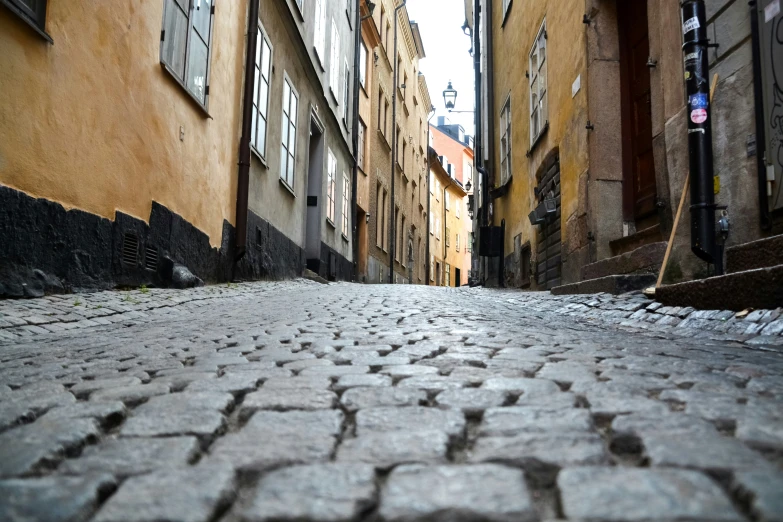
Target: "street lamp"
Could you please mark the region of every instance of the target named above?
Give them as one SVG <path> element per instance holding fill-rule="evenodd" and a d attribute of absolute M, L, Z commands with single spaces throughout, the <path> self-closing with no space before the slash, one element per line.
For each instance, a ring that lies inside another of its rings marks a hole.
<path fill-rule="evenodd" d="M 453 88 L 451 80 L 449 81 L 447 89 L 443 91 L 443 96 L 446 108 L 450 110 L 455 107 L 457 95 L 457 91 Z"/>
<path fill-rule="evenodd" d="M 466 191 L 469 192 L 471 191 L 472 185 L 470 180 L 468 180 L 465 186 Z"/>

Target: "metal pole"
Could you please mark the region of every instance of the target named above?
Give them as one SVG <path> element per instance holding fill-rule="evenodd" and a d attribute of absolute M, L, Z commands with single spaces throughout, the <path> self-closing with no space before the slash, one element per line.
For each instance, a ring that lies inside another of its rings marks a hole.
<path fill-rule="evenodd" d="M 425 269 L 425 285 L 430 285 L 431 276 L 430 269 L 430 258 L 431 254 L 430 249 L 430 214 L 431 210 L 430 175 L 431 170 L 430 159 L 430 150 L 431 120 L 436 114 L 434 106 L 430 110 L 430 115 L 428 119 L 426 155 L 426 165 L 427 169 L 426 174 L 426 178 L 427 218 L 426 222 Z"/>
<path fill-rule="evenodd" d="M 716 208 L 714 194 L 714 176 L 711 119 L 708 45 L 706 15 L 704 0 L 685 0 L 681 5 L 683 22 L 685 75 L 688 98 L 688 134 L 691 200 L 691 244 L 693 253 L 698 257 L 710 263 L 716 263 Z"/>
<path fill-rule="evenodd" d="M 353 78 L 352 123 L 352 149 L 354 157 L 352 173 L 351 188 L 351 203 L 352 243 L 353 267 L 353 280 L 358 282 L 358 263 L 359 251 L 358 230 L 357 211 L 358 159 L 359 155 L 358 146 L 359 112 L 359 93 L 360 81 L 359 76 L 360 64 L 361 28 L 362 21 L 361 12 L 361 0 L 356 0 L 355 25 L 354 60 Z"/>
<path fill-rule="evenodd" d="M 398 35 L 398 13 L 406 4 L 407 0 L 403 0 L 401 4 L 394 9 L 394 42 L 393 47 L 394 53 L 392 58 L 393 62 L 392 117 L 392 143 L 391 166 L 391 193 L 390 216 L 390 240 L 389 263 L 390 274 L 389 275 L 389 283 L 394 285 L 394 258 L 396 246 L 396 213 L 395 186 L 397 150 L 396 113 L 396 109 L 398 82 L 398 62 L 397 57 Z"/>

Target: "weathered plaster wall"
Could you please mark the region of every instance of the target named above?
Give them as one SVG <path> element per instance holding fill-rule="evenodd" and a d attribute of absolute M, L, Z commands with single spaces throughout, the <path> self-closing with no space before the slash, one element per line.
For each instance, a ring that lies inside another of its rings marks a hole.
<path fill-rule="evenodd" d="M 493 10 L 494 52 L 496 57 L 494 94 L 495 102 L 490 121 L 495 127 L 495 155 L 496 177 L 499 182 L 500 148 L 500 111 L 510 94 L 512 119 L 512 178 L 506 195 L 494 201 L 494 224 L 499 225 L 504 218 L 506 223 L 504 257 L 514 251 L 515 237 L 520 236 L 522 245 L 528 241 L 535 244 L 535 227 L 531 226 L 527 216 L 538 204 L 535 199 L 536 175 L 546 158 L 556 150 L 560 152 L 562 197 L 562 225 L 565 262 L 569 262 L 568 256 L 586 244 L 586 229 L 578 220 L 584 213 L 585 202 L 579 198 L 580 181 L 583 186 L 588 163 L 587 133 L 586 68 L 586 53 L 581 10 L 575 8 L 578 3 L 549 0 L 524 0 L 513 3 L 504 25 L 500 4 Z M 528 68 L 528 56 L 545 16 L 547 21 L 548 103 L 549 130 L 530 152 L 530 129 L 529 82 L 525 75 Z M 582 89 L 572 98 L 572 83 L 581 76 Z M 576 271 L 564 272 L 564 283 L 574 279 Z M 507 59 L 509 48 L 518 51 L 517 59 Z"/>
<path fill-rule="evenodd" d="M 49 2 L 46 28 L 55 42 L 51 46 L 6 9 L 0 6 L 0 93 L 0 184 L 60 203 L 67 209 L 76 208 L 113 220 L 116 210 L 148 221 L 154 199 L 206 233 L 212 246 L 220 246 L 224 220 L 234 221 L 246 11 L 244 2 L 219 2 L 216 10 L 210 78 L 209 118 L 160 66 L 159 52 L 163 2 L 127 2 L 108 0 L 96 3 Z M 185 135 L 180 141 L 180 127 Z"/>

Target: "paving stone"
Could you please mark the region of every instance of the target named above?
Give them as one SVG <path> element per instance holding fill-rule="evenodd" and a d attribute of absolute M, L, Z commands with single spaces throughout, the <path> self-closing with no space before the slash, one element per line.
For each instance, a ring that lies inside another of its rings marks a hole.
<path fill-rule="evenodd" d="M 25 475 L 51 467 L 68 453 L 77 451 L 86 444 L 97 441 L 100 431 L 96 423 L 91 419 L 51 419 L 41 418 L 35 422 L 6 431 L 0 435 L 0 477 L 13 477 Z"/>
<path fill-rule="evenodd" d="M 560 393 L 560 388 L 552 381 L 541 379 L 515 378 L 503 377 L 496 377 L 485 380 L 481 387 L 490 390 L 500 390 L 512 393 L 530 396 L 551 396 Z"/>
<path fill-rule="evenodd" d="M 227 467 L 209 466 L 200 466 L 168 470 L 160 470 L 149 474 L 128 478 L 119 489 L 102 507 L 94 519 L 95 522 L 157 522 L 163 520 L 187 522 L 208 522 L 233 501 L 235 494 L 235 482 L 233 469 Z"/>
<path fill-rule="evenodd" d="M 35 478 L 0 480 L 0 520 L 11 522 L 79 522 L 87 519 L 94 513 L 102 499 L 116 488 L 115 479 L 110 475 L 103 474 L 80 477 L 68 477 L 54 476 Z"/>
<path fill-rule="evenodd" d="M 276 389 L 283 389 L 287 390 L 294 389 L 306 389 L 327 390 L 331 385 L 331 381 L 329 377 L 321 375 L 316 376 L 302 376 L 290 378 L 271 378 L 264 382 L 263 390 Z"/>
<path fill-rule="evenodd" d="M 524 433 L 535 433 L 548 432 L 560 434 L 567 433 L 586 433 L 592 431 L 593 423 L 588 410 L 575 408 L 571 409 L 557 410 L 547 409 L 539 407 L 514 406 L 502 408 L 493 408 L 486 410 L 479 428 L 479 433 L 483 436 L 512 436 Z"/>
<path fill-rule="evenodd" d="M 16 425 L 32 421 L 49 410 L 58 406 L 73 404 L 77 401 L 72 394 L 65 392 L 51 394 L 47 393 L 40 395 L 34 392 L 9 392 L 6 397 L 0 398 L 0 432 Z"/>
<path fill-rule="evenodd" d="M 206 392 L 186 391 L 179 393 L 155 397 L 151 399 L 145 404 L 134 410 L 137 412 L 155 408 L 160 409 L 169 409 L 173 412 L 179 410 L 193 409 L 210 410 L 214 410 L 226 414 L 234 408 L 235 400 L 231 394 L 223 392 Z"/>
<path fill-rule="evenodd" d="M 185 388 L 185 392 L 215 392 L 230 393 L 236 396 L 242 394 L 255 390 L 257 387 L 259 380 L 255 375 L 244 373 L 246 374 L 234 374 L 214 379 L 199 380 L 191 383 Z"/>
<path fill-rule="evenodd" d="M 374 408 L 360 410 L 356 415 L 356 430 L 357 436 L 372 433 L 402 431 L 441 431 L 453 437 L 462 436 L 466 425 L 463 413 L 452 410 L 444 410 L 414 406 L 412 407 L 390 408 Z"/>
<path fill-rule="evenodd" d="M 491 464 L 479 465 L 437 466 L 430 467 L 411 465 L 398 467 L 391 473 L 381 494 L 380 515 L 384 521 L 432 521 L 479 520 L 491 522 L 532 521 L 537 519 L 522 471 Z"/>
<path fill-rule="evenodd" d="M 438 406 L 457 409 L 468 415 L 476 415 L 489 408 L 502 406 L 508 398 L 508 394 L 500 390 L 469 388 L 461 388 L 457 389 L 446 390 L 438 394 L 435 400 Z"/>
<path fill-rule="evenodd" d="M 342 375 L 334 386 L 335 390 L 339 392 L 356 387 L 383 387 L 392 385 L 392 380 L 389 376 L 374 374 L 357 374 L 353 375 Z"/>
<path fill-rule="evenodd" d="M 446 376 L 436 375 L 424 375 L 420 376 L 416 376 L 403 379 L 399 382 L 397 386 L 403 388 L 414 388 L 434 393 L 443 391 L 449 389 L 462 388 L 468 385 L 468 381 L 464 379 Z"/>
<path fill-rule="evenodd" d="M 712 522 L 723 521 L 743 521 L 719 486 L 704 475 L 693 471 L 660 469 L 639 469 L 615 467 L 582 467 L 562 470 L 558 476 L 557 483 L 561 493 L 563 510 L 567 518 L 581 520 L 622 521 L 681 520 Z"/>
<path fill-rule="evenodd" d="M 627 415 L 622 415 L 614 418 L 611 424 L 613 436 L 629 436 L 640 437 L 645 434 L 658 432 L 671 433 L 682 433 L 686 436 L 691 435 L 696 437 L 700 433 L 715 434 L 717 429 L 711 424 L 698 417 L 680 413 L 671 413 L 663 415 L 658 415 L 646 413 L 638 413 Z"/>
<path fill-rule="evenodd" d="M 337 461 L 354 462 L 360 462 L 371 464 L 380 469 L 388 469 L 396 465 L 410 463 L 446 463 L 449 444 L 449 438 L 446 433 L 438 431 L 418 431 L 414 429 L 410 432 L 368 433 L 356 438 L 344 440 L 338 449 L 337 456 Z"/>
<path fill-rule="evenodd" d="M 56 419 L 85 418 L 90 418 L 94 419 L 105 429 L 119 424 L 124 420 L 128 413 L 128 411 L 123 403 L 119 401 L 101 402 L 81 402 L 57 407 L 48 411 L 45 417 L 47 420 Z"/>
<path fill-rule="evenodd" d="M 139 407 L 121 428 L 120 434 L 125 437 L 157 437 L 187 435 L 197 436 L 206 443 L 212 440 L 215 436 L 224 432 L 227 426 L 225 418 L 220 412 L 213 409 L 203 409 L 192 407 L 180 407 L 176 405 L 162 404 L 146 404 Z"/>
<path fill-rule="evenodd" d="M 350 389 L 344 392 L 341 398 L 340 402 L 347 411 L 352 412 L 364 409 L 377 407 L 408 406 L 418 406 L 424 404 L 427 399 L 427 394 L 421 390 L 409 388 L 385 387 L 379 387 L 359 387 Z"/>
<path fill-rule="evenodd" d="M 66 460 L 58 468 L 59 473 L 74 475 L 87 475 L 91 473 L 109 473 L 119 478 L 146 473 L 159 469 L 182 467 L 193 462 L 199 454 L 199 445 L 196 437 L 166 437 L 162 438 L 110 438 L 95 446 L 87 448 L 79 458 Z"/>
<path fill-rule="evenodd" d="M 294 521 L 311 520 L 340 522 L 359 519 L 361 515 L 372 509 L 376 502 L 375 474 L 372 466 L 360 464 L 347 464 L 339 463 L 291 467 L 273 471 L 265 475 L 255 488 L 247 505 L 240 512 L 241 520 L 248 522 Z"/>
<path fill-rule="evenodd" d="M 83 381 L 73 386 L 70 391 L 79 398 L 88 398 L 94 392 L 106 389 L 121 388 L 143 384 L 140 378 L 129 376 L 118 377 L 92 380 L 88 381 Z"/>
<path fill-rule="evenodd" d="M 439 373 L 439 369 L 433 366 L 419 365 L 400 365 L 398 366 L 391 366 L 382 368 L 379 373 L 390 376 L 394 378 L 402 378 L 425 375 L 434 375 Z"/>
<path fill-rule="evenodd" d="M 124 386 L 108 388 L 95 391 L 90 394 L 90 400 L 103 402 L 110 401 L 121 401 L 130 407 L 140 404 L 154 396 L 168 394 L 170 390 L 169 386 L 165 384 L 137 384 L 139 385 Z"/>
<path fill-rule="evenodd" d="M 783 475 L 779 472 L 753 471 L 735 473 L 732 487 L 741 497 L 746 500 L 756 520 L 762 520 L 766 522 L 783 522 L 783 496 L 781 492 L 783 488 Z"/>
<path fill-rule="evenodd" d="M 700 432 L 697 437 L 684 437 L 679 433 L 652 432 L 643 434 L 641 438 L 652 466 L 690 468 L 699 470 L 723 472 L 724 471 L 762 469 L 769 465 L 762 456 L 747 447 L 739 441 L 716 433 Z"/>
<path fill-rule="evenodd" d="M 783 450 L 783 419 L 777 419 L 764 416 L 745 416 L 738 420 L 735 436 L 750 446 L 761 450 L 778 451 Z"/>
<path fill-rule="evenodd" d="M 163 376 L 156 376 L 152 383 L 168 385 L 171 392 L 177 392 L 181 391 L 191 383 L 205 381 L 218 378 L 216 372 L 180 372 Z"/>
<path fill-rule="evenodd" d="M 565 467 L 609 464 L 610 460 L 602 439 L 596 434 L 548 434 L 526 434 L 509 437 L 482 437 L 478 439 L 468 457 L 468 461 L 473 463 L 492 462 L 523 468 L 529 477 L 542 487 L 548 487 L 553 485 L 558 470 Z"/>
<path fill-rule="evenodd" d="M 254 412 L 260 410 L 275 410 L 279 411 L 294 410 L 313 410 L 334 408 L 337 404 L 337 395 L 332 391 L 308 388 L 293 388 L 289 389 L 279 388 L 262 389 L 249 394 L 245 397 L 240 410 L 240 418 L 248 418 Z"/>

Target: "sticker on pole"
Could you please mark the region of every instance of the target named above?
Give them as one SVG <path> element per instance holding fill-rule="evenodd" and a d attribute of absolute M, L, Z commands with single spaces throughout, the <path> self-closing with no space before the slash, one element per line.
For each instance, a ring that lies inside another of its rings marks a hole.
<path fill-rule="evenodd" d="M 692 110 L 703 109 L 707 109 L 709 105 L 708 96 L 706 93 L 698 93 L 690 96 L 689 102 Z"/>
<path fill-rule="evenodd" d="M 704 123 L 707 119 L 707 111 L 704 109 L 696 109 L 691 111 L 691 121 L 696 124 L 700 124 Z"/>
<path fill-rule="evenodd" d="M 683 23 L 683 35 L 687 34 L 687 33 L 700 28 L 701 27 L 699 21 L 698 17 L 693 17 Z"/>

